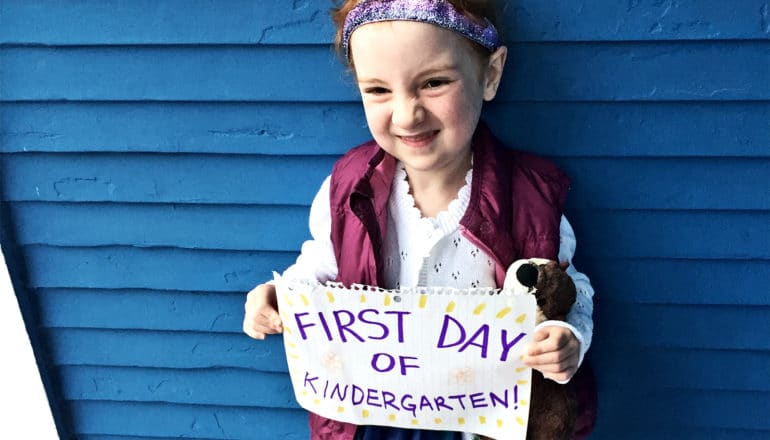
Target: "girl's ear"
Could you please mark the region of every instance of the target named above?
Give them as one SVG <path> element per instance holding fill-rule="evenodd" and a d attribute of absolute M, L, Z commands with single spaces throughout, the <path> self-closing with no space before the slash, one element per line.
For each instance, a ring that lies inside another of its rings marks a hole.
<path fill-rule="evenodd" d="M 491 101 L 496 95 L 502 76 L 507 54 L 507 49 L 505 46 L 501 46 L 494 52 L 490 56 L 488 64 L 485 70 L 484 87 L 483 99 L 486 101 Z"/>

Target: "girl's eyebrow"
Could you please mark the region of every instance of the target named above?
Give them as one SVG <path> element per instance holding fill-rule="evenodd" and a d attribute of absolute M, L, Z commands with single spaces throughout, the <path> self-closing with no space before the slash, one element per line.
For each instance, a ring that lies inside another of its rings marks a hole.
<path fill-rule="evenodd" d="M 437 73 L 448 71 L 454 71 L 458 69 L 457 64 L 446 64 L 424 70 L 418 73 L 415 77 L 420 78 L 433 75 Z M 385 81 L 375 78 L 365 78 L 357 77 L 357 82 L 360 84 L 364 83 L 367 84 L 384 84 Z"/>

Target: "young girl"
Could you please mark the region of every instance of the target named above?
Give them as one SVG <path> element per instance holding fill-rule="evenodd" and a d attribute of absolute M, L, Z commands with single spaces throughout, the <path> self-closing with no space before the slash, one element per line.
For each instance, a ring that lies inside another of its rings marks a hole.
<path fill-rule="evenodd" d="M 569 181 L 553 164 L 536 156 L 503 148 L 483 123 L 479 122 L 483 102 L 495 97 L 502 75 L 508 49 L 499 43 L 492 1 L 444 0 L 346 0 L 332 12 L 337 28 L 337 46 L 355 76 L 373 141 L 352 149 L 336 163 L 331 175 L 323 183 L 311 207 L 309 223 L 313 239 L 304 244 L 296 263 L 285 271 L 284 277 L 395 288 L 416 286 L 501 287 L 508 267 L 516 259 L 538 257 L 571 263 L 575 248 L 574 231 L 561 213 Z M 524 362 L 554 381 L 568 382 L 577 371 L 590 344 L 592 333 L 592 289 L 586 277 L 569 265 L 568 272 L 578 288 L 578 297 L 567 322 L 547 321 L 538 325 Z M 312 439 L 468 439 L 470 434 L 350 425 L 310 414 L 310 426 Z M 273 285 L 264 283 L 249 292 L 245 305 L 244 332 L 257 340 L 282 331 Z M 586 427 L 578 420 L 578 437 L 590 432 L 591 418 Z"/>

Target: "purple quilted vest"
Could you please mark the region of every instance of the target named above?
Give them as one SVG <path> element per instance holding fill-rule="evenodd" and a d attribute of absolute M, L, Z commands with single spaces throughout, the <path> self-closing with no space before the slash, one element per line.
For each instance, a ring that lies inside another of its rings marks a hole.
<path fill-rule="evenodd" d="M 507 149 L 498 142 L 484 124 L 480 122 L 472 142 L 474 170 L 469 207 L 460 222 L 462 234 L 496 260 L 496 284 L 501 287 L 508 267 L 516 259 L 536 257 L 556 260 L 559 248 L 559 225 L 569 183 L 568 178 L 553 163 L 534 155 Z M 395 172 L 396 160 L 379 147 L 373 140 L 352 149 L 335 164 L 331 177 L 330 198 L 332 223 L 331 236 L 338 267 L 337 281 L 347 286 L 355 284 L 383 285 L 383 259 L 382 252 L 388 221 L 387 209 L 391 185 Z M 311 440 L 353 440 L 357 426 L 324 418 L 310 413 Z"/>

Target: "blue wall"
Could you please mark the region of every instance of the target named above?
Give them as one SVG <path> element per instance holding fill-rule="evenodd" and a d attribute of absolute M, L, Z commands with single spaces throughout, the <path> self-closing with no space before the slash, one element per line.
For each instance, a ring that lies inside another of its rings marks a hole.
<path fill-rule="evenodd" d="M 307 206 L 337 155 L 368 137 L 356 93 L 328 47 L 332 32 L 326 0 L 234 1 L 85 1 L 73 2 L 5 0 L 0 5 L 0 186 L 3 214 L 2 236 L 20 300 L 62 436 L 90 440 L 167 439 L 305 439 L 305 414 L 294 404 L 279 338 L 256 343 L 240 333 L 244 292 L 292 262 L 306 233 Z M 511 53 L 503 89 L 484 117 L 507 143 L 550 156 L 568 171 L 574 181 L 568 212 L 580 238 L 577 266 L 590 275 L 596 289 L 596 336 L 590 356 L 599 377 L 600 413 L 595 438 L 757 439 L 770 437 L 770 171 L 770 2 L 754 0 L 598 0 L 591 2 L 508 1 L 505 9 Z"/>

